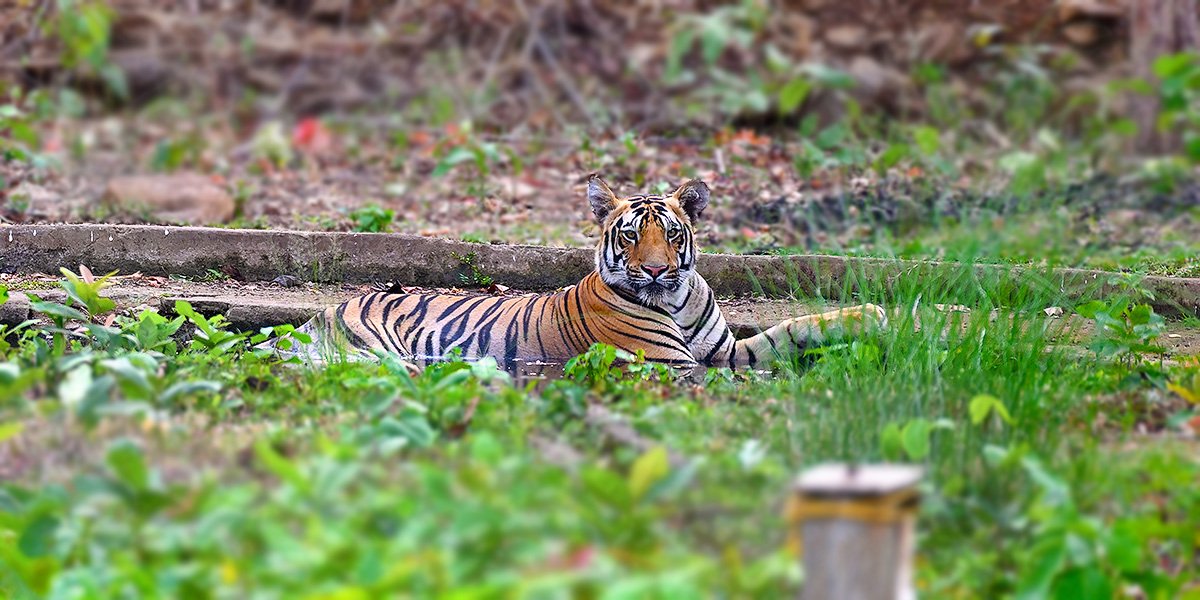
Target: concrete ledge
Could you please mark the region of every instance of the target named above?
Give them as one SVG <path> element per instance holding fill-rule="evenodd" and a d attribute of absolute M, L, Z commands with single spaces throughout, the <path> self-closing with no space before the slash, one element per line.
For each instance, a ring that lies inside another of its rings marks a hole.
<path fill-rule="evenodd" d="M 463 260 L 473 254 L 475 267 L 501 284 L 524 290 L 550 290 L 573 284 L 594 267 L 592 250 L 513 245 L 490 245 L 398 234 L 380 234 L 243 230 L 188 227 L 75 224 L 69 225 L 19 225 L 0 228 L 0 273 L 56 273 L 60 266 L 88 265 L 93 271 L 203 277 L 211 269 L 243 281 L 268 281 L 284 274 L 315 282 L 362 283 L 387 280 L 424 287 L 461 286 L 461 276 L 469 272 Z M 898 287 L 937 278 L 949 287 L 986 280 L 1016 288 L 1033 283 L 1071 298 L 1105 295 L 1117 289 L 1108 283 L 1114 273 L 1077 269 L 1045 271 L 1001 265 L 968 266 L 934 262 L 828 256 L 748 256 L 704 254 L 697 268 L 720 296 L 760 295 L 782 297 L 798 293 L 843 300 L 861 290 L 892 292 Z M 1161 313 L 1200 315 L 1200 280 L 1148 276 L 1140 284 L 1155 295 L 1152 305 Z"/>

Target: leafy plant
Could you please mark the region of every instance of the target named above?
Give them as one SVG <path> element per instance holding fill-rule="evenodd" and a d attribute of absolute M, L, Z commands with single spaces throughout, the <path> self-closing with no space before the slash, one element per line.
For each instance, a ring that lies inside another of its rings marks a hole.
<path fill-rule="evenodd" d="M 1157 58 L 1151 68 L 1157 80 L 1157 93 L 1160 105 L 1157 127 L 1161 132 L 1177 131 L 1181 132 L 1186 155 L 1193 163 L 1200 162 L 1200 56 L 1193 52 L 1162 55 Z"/>
<path fill-rule="evenodd" d="M 501 155 L 497 147 L 494 143 L 470 141 L 462 145 L 451 148 L 437 162 L 431 174 L 432 177 L 440 177 L 446 175 L 457 166 L 466 163 L 471 163 L 475 167 L 477 177 L 486 178 L 490 172 L 489 165 L 501 159 Z"/>
<path fill-rule="evenodd" d="M 180 315 L 196 327 L 192 339 L 192 348 L 199 348 L 211 355 L 217 356 L 226 355 L 240 349 L 248 335 L 226 331 L 228 321 L 221 315 L 216 315 L 210 318 L 196 312 L 190 304 L 183 300 L 177 300 L 174 307 L 176 314 Z"/>
<path fill-rule="evenodd" d="M 490 276 L 483 272 L 477 263 L 478 255 L 476 252 L 470 252 L 464 255 L 452 251 L 451 253 L 454 259 L 458 261 L 467 271 L 459 274 L 459 278 L 463 285 L 469 286 L 488 287 L 494 283 L 494 279 Z"/>
<path fill-rule="evenodd" d="M 185 166 L 194 164 L 198 162 L 204 149 L 204 142 L 203 137 L 195 133 L 179 137 L 161 140 L 155 146 L 151 159 L 151 168 L 156 171 L 171 172 Z M 244 204 L 243 190 L 239 186 L 235 199 L 235 207 L 240 210 Z"/>
<path fill-rule="evenodd" d="M 1134 304 L 1123 298 L 1108 303 L 1096 300 L 1077 307 L 1077 312 L 1086 318 L 1093 319 L 1096 325 L 1090 348 L 1102 358 L 1115 359 L 1128 366 L 1140 363 L 1144 354 L 1156 354 L 1160 356 L 1167 350 L 1155 342 L 1166 330 L 1164 319 L 1155 313 L 1151 306 L 1144 304 Z"/>
<path fill-rule="evenodd" d="M 929 457 L 931 450 L 931 435 L 938 430 L 954 430 L 954 422 L 944 419 L 933 421 L 921 418 L 908 421 L 902 425 L 898 423 L 889 423 L 882 431 L 880 435 L 880 446 L 884 457 L 889 460 L 899 460 L 905 457 L 915 461 L 922 461 Z"/>
<path fill-rule="evenodd" d="M 101 296 L 100 292 L 112 283 L 108 280 L 115 275 L 117 271 L 111 272 L 97 279 L 86 266 L 80 265 L 78 275 L 65 268 L 59 268 L 65 279 L 61 284 L 72 304 L 86 311 L 89 316 L 93 318 L 115 309 L 115 302 L 108 298 Z"/>
<path fill-rule="evenodd" d="M 586 352 L 570 359 L 564 365 L 564 376 L 577 382 L 585 383 L 599 390 L 607 389 L 622 381 L 652 381 L 662 383 L 672 380 L 674 372 L 665 364 L 646 361 L 644 351 L 639 349 L 636 353 L 630 353 L 606 344 L 597 343 L 592 345 Z"/>
<path fill-rule="evenodd" d="M 14 89 L 12 101 L 5 103 L 0 103 L 0 158 L 7 160 L 15 160 L 28 161 L 45 167 L 46 161 L 39 154 L 41 144 L 39 135 L 35 127 L 34 119 L 20 105 L 20 91 Z M 9 203 L 16 200 L 9 197 Z"/>
<path fill-rule="evenodd" d="M 1107 523 L 1079 511 L 1070 485 L 1047 470 L 1040 460 L 1027 456 L 1022 459 L 1021 466 L 1038 490 L 1038 496 L 1027 513 L 1031 521 L 1033 538 L 1027 559 L 1023 562 L 1017 585 L 1017 598 L 1111 598 L 1126 582 L 1139 584 L 1148 597 L 1163 597 L 1170 585 L 1165 579 L 1143 570 L 1145 540 L 1139 539 L 1145 530 L 1137 517 L 1121 518 L 1112 523 Z"/>
<path fill-rule="evenodd" d="M 355 223 L 354 230 L 360 232 L 369 232 L 373 233 L 384 232 L 390 228 L 395 216 L 395 211 L 391 209 L 385 209 L 375 203 L 355 209 L 348 214 Z"/>
<path fill-rule="evenodd" d="M 991 395 L 982 394 L 972 398 L 969 404 L 969 412 L 971 423 L 977 426 L 983 424 L 989 417 L 993 415 L 997 417 L 1006 424 L 1011 425 L 1014 423 L 1013 419 L 1002 401 Z"/>
<path fill-rule="evenodd" d="M 115 11 L 104 2 L 85 0 L 57 0 L 56 17 L 49 23 L 63 46 L 62 62 L 68 68 L 83 68 L 88 72 L 97 76 L 103 81 L 110 92 L 121 99 L 127 99 L 129 95 L 128 85 L 124 73 L 109 57 L 112 25 L 116 16 Z"/>

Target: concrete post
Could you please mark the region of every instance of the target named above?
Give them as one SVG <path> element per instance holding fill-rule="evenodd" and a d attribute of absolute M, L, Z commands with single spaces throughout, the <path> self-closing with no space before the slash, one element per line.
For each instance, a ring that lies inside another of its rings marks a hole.
<path fill-rule="evenodd" d="M 870 465 L 825 464 L 809 469 L 798 478 L 788 504 L 788 517 L 794 544 L 801 553 L 805 577 L 801 600 L 911 600 L 915 598 L 912 580 L 915 522 L 919 497 L 917 487 L 923 473 L 920 467 L 888 464 Z"/>

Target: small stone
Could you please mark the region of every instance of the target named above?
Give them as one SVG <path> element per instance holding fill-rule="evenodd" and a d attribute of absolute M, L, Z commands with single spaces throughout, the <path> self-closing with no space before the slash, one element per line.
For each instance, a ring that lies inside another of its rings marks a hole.
<path fill-rule="evenodd" d="M 1114 20 L 1119 19 L 1126 13 L 1124 3 L 1119 0 L 1058 0 L 1058 16 L 1059 22 L 1066 22 L 1080 17 L 1094 19 L 1107 19 Z"/>
<path fill-rule="evenodd" d="M 0 325 L 14 327 L 30 318 L 30 304 L 24 295 L 15 294 L 10 296 L 6 302 L 0 305 Z"/>
<path fill-rule="evenodd" d="M 1090 46 L 1095 44 L 1100 38 L 1099 28 L 1095 23 L 1086 21 L 1078 21 L 1067 24 L 1060 29 L 1061 33 L 1066 40 L 1072 44 L 1078 46 Z"/>
<path fill-rule="evenodd" d="M 974 52 L 969 43 L 965 28 L 961 23 L 947 21 L 927 24 L 920 29 L 916 35 L 919 56 L 927 61 L 941 64 L 956 65 L 972 59 Z"/>
<path fill-rule="evenodd" d="M 296 276 L 286 275 L 281 275 L 272 280 L 272 282 L 282 287 L 288 288 L 298 286 L 301 282 Z"/>
<path fill-rule="evenodd" d="M 841 25 L 832 27 L 826 31 L 824 37 L 827 42 L 833 46 L 843 49 L 851 50 L 863 48 L 868 40 L 868 31 L 864 26 L 858 25 Z"/>
<path fill-rule="evenodd" d="M 163 175 L 139 175 L 120 177 L 110 180 L 101 201 L 106 206 L 125 212 L 144 212 L 156 219 L 169 222 L 189 224 L 209 224 L 225 222 L 233 217 L 235 206 L 232 198 L 223 187 L 218 185 L 206 176 L 195 173 L 179 173 Z"/>
<path fill-rule="evenodd" d="M 1046 308 L 1043 312 L 1048 316 L 1053 317 L 1058 317 L 1064 314 L 1064 310 L 1060 307 L 1055 306 Z"/>
<path fill-rule="evenodd" d="M 870 57 L 863 55 L 853 58 L 847 70 L 857 83 L 857 89 L 869 95 L 874 96 L 887 92 L 898 91 L 906 82 L 905 76 L 895 69 L 882 64 Z"/>

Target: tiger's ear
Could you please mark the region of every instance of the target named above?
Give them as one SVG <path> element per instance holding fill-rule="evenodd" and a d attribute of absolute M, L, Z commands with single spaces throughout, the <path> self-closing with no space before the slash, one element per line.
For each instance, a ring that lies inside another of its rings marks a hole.
<path fill-rule="evenodd" d="M 593 212 L 598 222 L 603 223 L 607 217 L 615 208 L 618 199 L 607 185 L 598 174 L 591 174 L 588 179 L 588 185 L 587 196 Z"/>
<path fill-rule="evenodd" d="M 691 221 L 696 222 L 709 203 L 710 191 L 706 183 L 698 179 L 693 179 L 680 186 L 673 194 Z"/>

